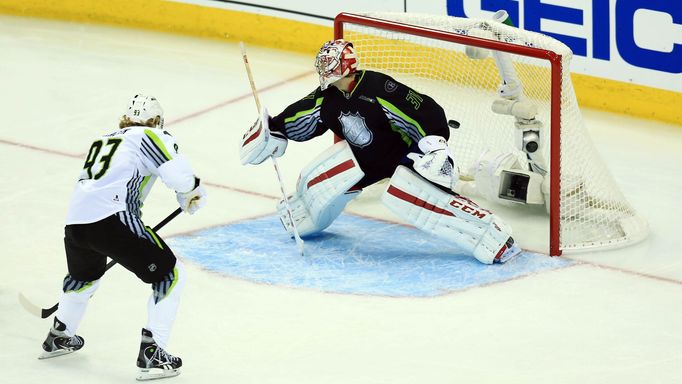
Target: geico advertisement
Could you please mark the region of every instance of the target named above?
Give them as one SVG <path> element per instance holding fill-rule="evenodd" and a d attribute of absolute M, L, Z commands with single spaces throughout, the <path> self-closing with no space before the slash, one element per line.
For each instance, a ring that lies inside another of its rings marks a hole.
<path fill-rule="evenodd" d="M 521 28 L 542 33 L 556 38 L 571 48 L 574 54 L 571 71 L 595 76 L 677 91 L 682 91 L 682 0 L 477 0 L 447 0 L 446 5 L 448 15 L 463 17 L 487 17 L 499 9 L 505 9 Z"/>

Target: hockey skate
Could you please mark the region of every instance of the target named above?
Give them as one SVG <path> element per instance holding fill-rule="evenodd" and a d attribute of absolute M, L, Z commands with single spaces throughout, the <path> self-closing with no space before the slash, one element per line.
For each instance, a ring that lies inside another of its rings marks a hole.
<path fill-rule="evenodd" d="M 180 374 L 179 368 L 182 366 L 182 360 L 178 357 L 173 356 L 168 353 L 162 348 L 157 345 L 153 338 L 152 331 L 142 328 L 142 339 L 139 354 L 137 360 L 137 365 L 139 369 L 139 373 L 136 379 L 142 381 L 158 379 L 176 376 Z"/>
<path fill-rule="evenodd" d="M 519 255 L 523 250 L 515 244 L 513 238 L 510 236 L 506 243 L 507 248 L 499 257 L 495 259 L 495 263 L 503 264 Z"/>
<path fill-rule="evenodd" d="M 41 359 L 46 359 L 74 352 L 82 348 L 84 344 L 84 339 L 80 336 L 77 335 L 73 336 L 68 336 L 65 332 L 67 326 L 55 317 L 53 326 L 49 332 L 45 341 L 43 342 L 42 347 L 44 351 L 38 358 Z"/>

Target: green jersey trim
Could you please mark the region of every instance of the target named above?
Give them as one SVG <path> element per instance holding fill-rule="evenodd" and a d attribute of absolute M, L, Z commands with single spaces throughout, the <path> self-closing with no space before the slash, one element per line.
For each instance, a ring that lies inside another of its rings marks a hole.
<path fill-rule="evenodd" d="M 166 161 L 170 160 L 173 158 L 172 157 L 166 148 L 162 140 L 152 131 L 148 129 L 145 129 L 145 133 L 152 141 L 164 157 Z"/>
<path fill-rule="evenodd" d="M 405 140 L 403 135 L 407 135 L 411 140 L 413 142 L 417 142 L 427 135 L 419 123 L 414 119 L 409 116 L 387 100 L 378 97 L 376 98 L 390 122 L 391 126 L 394 131 L 398 129 L 402 136 L 404 141 Z"/>
<path fill-rule="evenodd" d="M 294 116 L 290 117 L 284 119 L 284 124 L 288 123 L 293 122 L 304 116 L 308 115 L 314 112 L 315 112 L 316 107 L 317 108 L 322 104 L 324 97 L 320 97 L 315 100 L 315 105 L 311 108 L 303 111 L 297 112 Z"/>
<path fill-rule="evenodd" d="M 146 226 L 145 229 L 151 236 L 155 243 L 160 249 L 164 249 L 163 246 L 159 240 L 157 236 L 150 227 Z"/>

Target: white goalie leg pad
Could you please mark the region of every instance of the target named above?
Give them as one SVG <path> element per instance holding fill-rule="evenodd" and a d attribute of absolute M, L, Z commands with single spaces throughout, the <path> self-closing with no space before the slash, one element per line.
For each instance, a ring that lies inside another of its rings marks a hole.
<path fill-rule="evenodd" d="M 348 203 L 360 194 L 361 190 L 348 191 L 332 200 L 320 211 L 311 211 L 303 198 L 298 191 L 293 195 L 289 197 L 289 206 L 292 211 L 292 216 L 296 224 L 299 235 L 303 237 L 321 232 L 330 225 L 340 214 Z M 280 219 L 286 231 L 293 236 L 293 229 L 286 206 L 281 200 L 277 207 L 277 209 Z"/>
<path fill-rule="evenodd" d="M 300 175 L 296 193 L 288 198 L 289 205 L 300 236 L 310 235 L 321 231 L 328 227 L 340 214 L 348 202 L 359 195 L 360 190 L 349 191 L 354 185 L 364 177 L 364 173 L 360 168 L 349 146 L 346 141 L 341 141 L 327 149 L 302 170 Z M 283 225 L 289 233 L 293 235 L 293 229 L 286 206 L 282 200 L 277 206 L 277 210 Z"/>
<path fill-rule="evenodd" d="M 428 182 L 407 167 L 399 166 L 390 180 L 388 187 L 382 197 L 382 202 L 392 211 L 418 228 L 422 230 L 454 243 L 472 254 L 476 259 L 485 264 L 505 261 L 505 257 L 510 258 L 510 252 L 505 253 L 513 244 L 511 237 L 511 228 L 505 224 L 491 212 L 480 207 L 470 200 L 462 196 L 449 194 Z M 517 247 L 514 255 L 520 251 Z"/>

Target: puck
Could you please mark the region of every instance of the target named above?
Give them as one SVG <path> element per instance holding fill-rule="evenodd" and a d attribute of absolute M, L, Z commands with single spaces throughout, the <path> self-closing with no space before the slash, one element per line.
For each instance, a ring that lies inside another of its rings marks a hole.
<path fill-rule="evenodd" d="M 454 129 L 458 129 L 460 127 L 460 123 L 458 121 L 452 120 L 448 120 L 448 126 Z"/>

